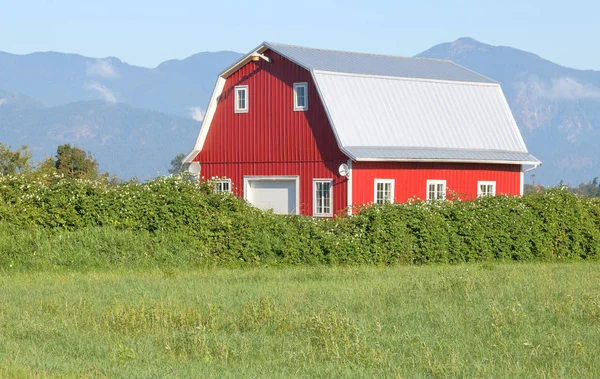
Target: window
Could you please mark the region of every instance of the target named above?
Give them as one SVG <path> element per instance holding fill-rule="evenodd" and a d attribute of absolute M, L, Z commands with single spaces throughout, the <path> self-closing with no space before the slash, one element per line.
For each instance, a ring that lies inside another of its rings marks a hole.
<path fill-rule="evenodd" d="M 393 203 L 394 199 L 394 179 L 375 179 L 374 194 L 375 203 L 382 204 L 386 202 Z"/>
<path fill-rule="evenodd" d="M 496 182 L 494 181 L 479 181 L 478 184 L 478 191 L 477 195 L 478 197 L 487 196 L 495 196 L 496 192 Z"/>
<path fill-rule="evenodd" d="M 294 111 L 306 111 L 308 108 L 308 104 L 307 83 L 294 83 Z"/>
<path fill-rule="evenodd" d="M 220 179 L 215 181 L 215 192 L 218 193 L 227 193 L 231 192 L 231 180 L 229 179 Z"/>
<path fill-rule="evenodd" d="M 427 196 L 426 200 L 444 200 L 446 197 L 446 180 L 427 180 Z"/>
<path fill-rule="evenodd" d="M 235 113 L 248 113 L 248 86 L 235 86 Z"/>
<path fill-rule="evenodd" d="M 314 202 L 314 207 L 313 216 L 332 216 L 332 180 L 328 179 L 315 179 L 313 182 Z"/>

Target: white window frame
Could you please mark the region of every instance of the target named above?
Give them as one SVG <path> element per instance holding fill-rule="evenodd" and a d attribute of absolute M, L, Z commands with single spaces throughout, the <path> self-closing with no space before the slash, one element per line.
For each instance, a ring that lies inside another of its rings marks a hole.
<path fill-rule="evenodd" d="M 333 208 L 334 204 L 333 199 L 333 180 L 328 178 L 314 178 L 313 181 L 313 217 L 333 217 Z M 325 213 L 317 213 L 317 183 L 329 183 L 329 197 L 330 201 L 329 208 L 329 212 Z"/>
<path fill-rule="evenodd" d="M 308 83 L 306 82 L 301 82 L 297 83 L 294 83 L 293 86 L 294 111 L 307 111 L 308 109 Z M 298 106 L 297 91 L 298 86 L 299 87 L 303 87 L 304 89 L 304 95 L 305 105 L 303 106 Z"/>
<path fill-rule="evenodd" d="M 244 85 L 240 86 L 235 86 L 234 89 L 234 103 L 235 101 L 234 107 L 235 113 L 248 113 L 249 105 L 249 100 L 248 87 L 247 85 Z M 245 95 L 245 108 L 240 108 L 239 105 L 239 90 L 243 90 Z"/>
<path fill-rule="evenodd" d="M 496 182 L 494 181 L 478 181 L 477 188 L 477 197 L 488 196 L 496 196 Z M 492 193 L 490 194 L 485 194 L 481 191 L 481 187 L 482 185 L 489 186 L 487 185 L 492 185 Z"/>
<path fill-rule="evenodd" d="M 426 199 L 427 201 L 434 200 L 446 200 L 447 184 L 446 186 L 447 182 L 446 180 L 427 180 L 426 191 Z M 443 184 L 443 186 L 442 199 L 430 199 L 429 194 L 429 189 L 430 185 L 440 185 L 438 184 Z"/>
<path fill-rule="evenodd" d="M 378 184 L 391 184 L 390 188 L 391 192 L 391 195 L 387 202 L 394 204 L 395 192 L 395 180 L 393 179 L 375 179 L 374 182 L 374 203 L 378 205 L 378 199 L 377 197 L 378 193 L 377 188 Z"/>
<path fill-rule="evenodd" d="M 216 179 L 215 181 L 215 185 L 214 192 L 217 193 L 231 193 L 232 191 L 232 184 L 231 179 Z M 223 191 L 222 186 L 223 184 L 227 184 L 228 189 Z"/>

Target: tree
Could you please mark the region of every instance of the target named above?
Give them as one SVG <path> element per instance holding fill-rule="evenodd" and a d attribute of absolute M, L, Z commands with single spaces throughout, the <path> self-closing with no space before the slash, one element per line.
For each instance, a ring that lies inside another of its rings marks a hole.
<path fill-rule="evenodd" d="M 32 167 L 30 161 L 31 157 L 31 153 L 25 144 L 15 151 L 12 151 L 10 146 L 7 146 L 0 142 L 0 175 L 14 175 L 25 172 L 31 171 Z"/>
<path fill-rule="evenodd" d="M 98 170 L 98 163 L 91 154 L 69 144 L 66 144 L 58 146 L 56 155 L 55 166 L 57 173 L 62 174 L 66 177 L 83 179 L 96 180 L 100 177 Z"/>
<path fill-rule="evenodd" d="M 180 154 L 179 154 L 171 160 L 171 168 L 168 170 L 169 174 L 174 175 L 178 175 L 184 172 L 186 172 L 185 168 L 183 166 L 183 158 L 184 160 L 186 154 L 182 153 Z"/>

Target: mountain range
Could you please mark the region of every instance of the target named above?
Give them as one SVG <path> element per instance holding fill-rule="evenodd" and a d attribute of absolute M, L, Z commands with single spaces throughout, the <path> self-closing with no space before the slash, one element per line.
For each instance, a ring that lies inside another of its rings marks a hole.
<path fill-rule="evenodd" d="M 166 173 L 171 159 L 177 154 L 188 151 L 193 145 L 218 73 L 243 55 L 235 51 L 199 53 L 182 60 L 167 61 L 154 68 L 133 66 L 113 57 L 98 59 L 78 55 L 49 52 L 18 55 L 0 52 L 0 142 L 17 147 L 25 143 L 32 149 L 35 159 L 53 155 L 58 144 L 70 143 L 92 152 L 99 162 L 101 168 L 122 178 L 136 177 L 143 179 Z M 438 44 L 417 57 L 448 59 L 500 82 L 530 152 L 542 161 L 543 165 L 528 175 L 527 183 L 554 185 L 562 180 L 574 185 L 600 175 L 600 150 L 596 146 L 600 139 L 600 71 L 578 70 L 561 66 L 531 53 L 509 47 L 488 45 L 469 38 L 461 38 L 453 42 Z"/>

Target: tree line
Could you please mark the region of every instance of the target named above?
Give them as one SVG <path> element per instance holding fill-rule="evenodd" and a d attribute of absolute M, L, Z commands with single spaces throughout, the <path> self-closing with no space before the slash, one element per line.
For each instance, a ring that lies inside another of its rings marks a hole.
<path fill-rule="evenodd" d="M 55 157 L 49 157 L 38 163 L 33 162 L 31 158 L 31 152 L 26 145 L 14 150 L 0 142 L 0 175 L 16 175 L 22 173 L 45 174 L 58 174 L 68 178 L 72 178 L 94 180 L 109 179 L 113 181 L 119 181 L 115 176 L 110 177 L 109 172 L 101 173 L 97 162 L 92 154 L 69 144 L 58 145 Z M 576 188 L 562 182 L 558 185 L 577 195 L 589 197 L 600 197 L 600 177 L 595 177 L 591 181 L 580 183 Z M 168 171 L 170 175 L 178 175 L 186 171 L 182 163 L 185 154 L 180 153 L 169 162 L 171 166 Z M 542 185 L 524 184 L 524 194 L 540 192 L 548 189 Z"/>
<path fill-rule="evenodd" d="M 68 144 L 58 145 L 55 156 L 45 158 L 40 162 L 35 162 L 31 160 L 32 154 L 26 145 L 14 150 L 0 142 L 0 175 L 9 175 L 30 174 L 34 175 L 57 174 L 68 178 L 93 180 L 108 179 L 108 173 L 100 173 L 98 163 L 91 153 Z"/>

